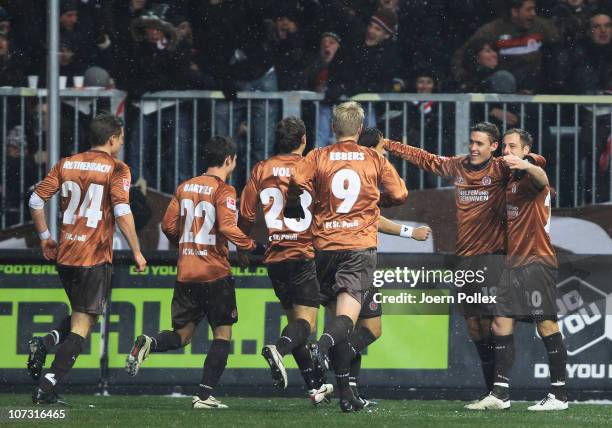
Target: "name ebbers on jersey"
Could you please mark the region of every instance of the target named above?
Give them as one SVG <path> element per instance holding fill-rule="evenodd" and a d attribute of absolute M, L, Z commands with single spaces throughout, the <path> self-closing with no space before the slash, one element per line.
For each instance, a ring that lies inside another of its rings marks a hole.
<path fill-rule="evenodd" d="M 330 159 L 331 161 L 342 160 L 346 161 L 347 160 L 357 160 L 361 161 L 365 160 L 365 156 L 364 153 L 360 152 L 330 152 Z"/>

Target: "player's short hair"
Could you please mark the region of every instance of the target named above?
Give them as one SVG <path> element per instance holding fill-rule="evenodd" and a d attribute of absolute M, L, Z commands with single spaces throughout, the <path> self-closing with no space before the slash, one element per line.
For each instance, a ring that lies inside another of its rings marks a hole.
<path fill-rule="evenodd" d="M 533 145 L 533 139 L 530 133 L 525 130 L 517 128 L 513 128 L 508 130 L 503 134 L 504 139 L 507 135 L 515 134 L 519 135 L 520 140 L 523 147 L 526 146 L 532 147 Z"/>
<path fill-rule="evenodd" d="M 218 167 L 223 166 L 224 161 L 228 156 L 232 157 L 236 156 L 237 150 L 237 145 L 232 139 L 226 136 L 213 136 L 204 146 L 203 151 L 205 163 L 207 167 Z"/>
<path fill-rule="evenodd" d="M 361 134 L 358 141 L 358 145 L 371 148 L 375 148 L 379 144 L 380 140 L 383 136 L 383 133 L 378 129 L 374 127 L 369 127 L 364 129 Z"/>
<path fill-rule="evenodd" d="M 488 135 L 490 140 L 491 144 L 500 142 L 500 135 L 498 127 L 494 123 L 486 122 L 481 122 L 474 125 L 470 128 L 470 132 L 482 132 Z"/>
<path fill-rule="evenodd" d="M 120 135 L 123 125 L 122 121 L 114 115 L 106 112 L 103 112 L 99 114 L 91 121 L 89 129 L 89 139 L 91 147 L 96 147 L 105 145 L 111 137 L 116 137 Z"/>
<path fill-rule="evenodd" d="M 302 138 L 306 133 L 306 128 L 303 120 L 297 117 L 292 116 L 283 119 L 276 124 L 276 149 L 277 153 L 284 154 L 289 153 L 301 146 Z"/>
<path fill-rule="evenodd" d="M 333 110 L 332 125 L 335 133 L 337 137 L 349 136 L 357 134 L 360 127 L 363 123 L 365 115 L 363 107 L 359 103 L 352 101 L 348 101 L 335 106 Z"/>

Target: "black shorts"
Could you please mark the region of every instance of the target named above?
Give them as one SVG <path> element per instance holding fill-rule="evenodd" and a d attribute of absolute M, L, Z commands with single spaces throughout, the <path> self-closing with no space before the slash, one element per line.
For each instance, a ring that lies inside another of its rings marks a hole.
<path fill-rule="evenodd" d="M 321 302 L 325 307 L 331 301 L 335 299 L 340 292 L 346 292 L 356 299 L 363 306 L 367 291 L 373 288 L 373 274 L 376 268 L 377 260 L 377 255 L 375 247 L 374 249 L 339 251 L 317 251 L 315 260 L 321 295 Z"/>
<path fill-rule="evenodd" d="M 233 277 L 225 277 L 215 281 L 203 283 L 182 283 L 176 282 L 171 306 L 172 318 L 172 325 L 175 330 L 183 327 L 190 322 L 197 324 L 205 317 L 212 328 L 223 325 L 232 325 L 238 321 L 238 317 L 234 281 Z"/>
<path fill-rule="evenodd" d="M 267 264 L 268 275 L 272 283 L 274 291 L 284 310 L 289 310 L 295 305 L 307 306 L 317 308 L 319 307 L 319 284 L 317 278 L 314 260 L 289 260 L 276 263 Z"/>
<path fill-rule="evenodd" d="M 556 301 L 557 297 L 556 281 L 557 275 L 557 269 L 540 263 L 533 263 L 519 268 L 508 268 L 504 270 L 498 289 L 497 307 L 496 311 L 498 315 L 526 322 L 538 322 L 546 320 L 558 321 Z"/>
<path fill-rule="evenodd" d="M 484 296 L 496 296 L 499 283 L 505 264 L 505 255 L 488 254 L 486 255 L 464 256 L 458 256 L 458 261 L 455 267 L 455 289 L 457 293 L 464 293 L 468 296 L 475 298 L 476 302 L 467 302 L 468 299 L 463 299 L 460 306 L 460 311 L 464 317 L 468 318 L 473 317 L 485 317 L 490 318 L 496 315 L 496 303 L 482 302 Z M 466 273 L 469 271 L 473 272 L 473 276 L 468 283 Z M 464 277 L 464 281 L 458 281 L 459 275 Z M 460 270 L 464 272 L 459 274 Z"/>
<path fill-rule="evenodd" d="M 77 312 L 86 313 L 92 315 L 102 315 L 110 296 L 111 286 L 112 264 L 103 264 L 89 267 L 57 265 L 57 268 L 60 279 L 71 305 L 72 312 Z"/>
<path fill-rule="evenodd" d="M 374 295 L 380 292 L 380 289 L 373 287 L 371 287 L 366 293 L 361 309 L 359 316 L 359 319 L 367 319 L 374 318 L 382 316 L 382 304 L 374 301 Z"/>

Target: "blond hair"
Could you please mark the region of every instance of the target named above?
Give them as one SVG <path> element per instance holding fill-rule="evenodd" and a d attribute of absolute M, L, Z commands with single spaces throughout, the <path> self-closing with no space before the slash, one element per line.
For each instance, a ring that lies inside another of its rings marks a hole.
<path fill-rule="evenodd" d="M 332 127 L 337 138 L 341 137 L 352 136 L 358 134 L 359 130 L 363 123 L 365 115 L 363 107 L 359 103 L 352 101 L 348 101 L 333 107 Z"/>

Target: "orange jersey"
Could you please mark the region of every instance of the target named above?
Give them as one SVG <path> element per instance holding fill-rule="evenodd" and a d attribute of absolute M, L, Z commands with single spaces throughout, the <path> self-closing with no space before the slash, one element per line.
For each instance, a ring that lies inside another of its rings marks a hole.
<path fill-rule="evenodd" d="M 387 159 L 372 149 L 358 145 L 352 140 L 338 142 L 332 145 L 312 151 L 297 164 L 295 172 L 291 179 L 291 188 L 301 192 L 312 188 L 315 196 L 312 230 L 315 250 L 347 250 L 373 248 L 377 247 L 377 231 L 380 214 L 379 201 L 388 205 L 400 205 L 407 199 L 408 193 L 405 184 Z M 379 190 L 382 186 L 384 193 Z"/>
<path fill-rule="evenodd" d="M 507 187 L 506 193 L 507 217 L 508 265 L 513 268 L 539 262 L 553 267 L 557 267 L 556 255 L 549 236 L 551 213 L 551 194 L 549 185 L 539 189 L 534 182 L 529 174 L 513 174 Z M 536 164 L 542 165 L 541 161 L 536 158 Z"/>
<path fill-rule="evenodd" d="M 241 198 L 239 225 L 245 225 L 242 230 L 248 230 L 256 219 L 257 207 L 260 202 L 264 211 L 269 244 L 264 261 L 266 263 L 277 263 L 285 260 L 310 259 L 314 258 L 313 239 L 311 229 L 313 203 L 312 192 L 304 189 L 300 198 L 305 215 L 305 219 L 296 219 L 284 218 L 283 213 L 290 179 L 295 166 L 302 157 L 298 154 L 282 154 L 258 163 L 253 169 L 250 179 L 244 189 Z"/>
<path fill-rule="evenodd" d="M 457 221 L 458 233 L 456 247 L 456 254 L 462 256 L 505 253 L 506 248 L 504 223 L 505 213 L 505 190 L 509 175 L 509 170 L 504 164 L 502 158 L 493 158 L 481 165 L 473 167 L 466 156 L 456 157 L 448 157 L 438 156 L 417 148 L 397 142 L 386 140 L 384 147 L 392 154 L 407 160 L 423 170 L 442 176 L 455 177 L 455 190 L 457 210 Z"/>
<path fill-rule="evenodd" d="M 48 200 L 57 192 L 61 190 L 60 202 L 62 218 L 59 240 L 57 264 L 70 266 L 91 266 L 112 262 L 112 249 L 115 219 L 118 210 L 129 210 L 129 194 L 131 178 L 129 169 L 126 164 L 104 152 L 96 150 L 90 150 L 61 160 L 54 166 L 44 180 L 37 185 L 34 192 L 44 201 Z"/>
<path fill-rule="evenodd" d="M 213 281 L 230 275 L 231 271 L 228 259 L 228 240 L 232 241 L 239 248 L 249 250 L 255 248 L 255 243 L 240 230 L 237 225 L 236 193 L 234 188 L 216 176 L 205 174 L 180 183 L 167 209 L 162 222 L 162 230 L 171 242 L 179 245 L 178 273 L 176 281 L 186 283 L 197 283 Z"/>

